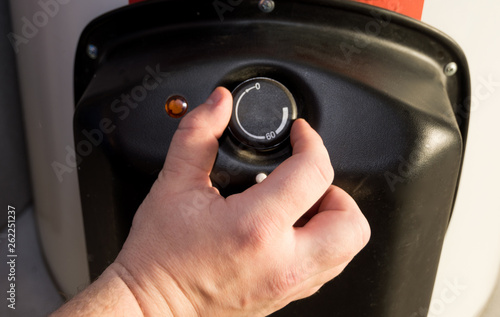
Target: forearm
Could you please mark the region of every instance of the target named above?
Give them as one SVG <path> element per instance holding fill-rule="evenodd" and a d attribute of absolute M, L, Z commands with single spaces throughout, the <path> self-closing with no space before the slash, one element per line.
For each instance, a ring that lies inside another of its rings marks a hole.
<path fill-rule="evenodd" d="M 137 300 L 126 283 L 124 281 L 121 276 L 120 268 L 111 265 L 94 283 L 51 315 L 52 317 L 63 316 L 144 316 L 140 306 Z"/>

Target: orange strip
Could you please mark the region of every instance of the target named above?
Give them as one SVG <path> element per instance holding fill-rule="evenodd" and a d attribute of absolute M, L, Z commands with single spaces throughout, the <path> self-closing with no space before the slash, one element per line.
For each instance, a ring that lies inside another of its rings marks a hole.
<path fill-rule="evenodd" d="M 372 5 L 383 8 L 400 13 L 407 16 L 420 20 L 422 16 L 424 0 L 355 0 L 355 1 Z"/>

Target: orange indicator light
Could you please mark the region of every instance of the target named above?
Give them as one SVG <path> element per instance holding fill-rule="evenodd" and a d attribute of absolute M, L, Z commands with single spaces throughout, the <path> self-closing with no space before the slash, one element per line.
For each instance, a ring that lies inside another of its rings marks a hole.
<path fill-rule="evenodd" d="M 179 118 L 185 115 L 187 111 L 188 107 L 188 104 L 185 98 L 181 96 L 177 95 L 168 98 L 166 102 L 165 107 L 166 110 L 168 115 L 173 118 Z"/>

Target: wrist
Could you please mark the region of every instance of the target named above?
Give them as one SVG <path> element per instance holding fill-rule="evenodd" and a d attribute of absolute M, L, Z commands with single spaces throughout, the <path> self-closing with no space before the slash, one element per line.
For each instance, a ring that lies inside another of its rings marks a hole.
<path fill-rule="evenodd" d="M 150 267 L 143 270 L 123 265 L 118 261 L 116 261 L 106 269 L 114 272 L 126 286 L 129 293 L 141 311 L 143 316 L 164 316 L 168 317 L 189 316 L 199 316 L 194 307 L 174 280 L 167 274 L 160 272 L 153 272 Z"/>
<path fill-rule="evenodd" d="M 119 273 L 114 268 L 110 267 L 103 272 L 99 278 L 84 290 L 52 314 L 51 317 L 64 316 L 113 316 L 122 315 L 143 317 L 144 315 L 138 302 L 126 283 L 121 277 Z"/>
<path fill-rule="evenodd" d="M 127 283 L 122 276 L 121 267 L 111 264 L 102 274 L 99 278 L 91 287 L 95 286 L 99 289 L 109 289 L 113 294 L 113 310 L 118 311 L 122 311 L 131 316 L 145 316 L 144 312 Z"/>

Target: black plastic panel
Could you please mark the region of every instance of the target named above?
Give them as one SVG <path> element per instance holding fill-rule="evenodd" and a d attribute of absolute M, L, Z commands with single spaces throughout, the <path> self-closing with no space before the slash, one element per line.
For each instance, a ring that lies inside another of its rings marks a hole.
<path fill-rule="evenodd" d="M 323 138 L 329 151 L 336 174 L 335 183 L 353 196 L 370 222 L 372 233 L 371 241 L 342 274 L 310 298 L 292 304 L 272 316 L 344 316 L 395 317 L 425 314 L 429 304 L 444 236 L 448 225 L 458 184 L 468 122 L 469 75 L 466 61 L 460 49 L 447 37 L 419 22 L 374 7 L 343 1 L 277 1 L 275 10 L 268 14 L 258 10 L 257 1 L 245 1 L 224 14 L 223 23 L 210 1 L 151 1 L 114 11 L 92 22 L 83 33 L 77 50 L 75 76 L 75 99 L 77 103 L 74 124 L 80 186 L 91 275 L 94 279 L 117 255 L 128 233 L 133 215 L 161 169 L 170 141 L 180 120 L 168 116 L 164 109 L 165 101 L 174 94 L 187 98 L 190 111 L 203 101 L 215 87 L 222 85 L 231 90 L 249 78 L 270 77 L 286 86 L 296 101 L 298 117 L 306 118 Z M 255 183 L 256 173 L 269 173 L 292 153 L 288 141 L 269 151 L 254 150 L 240 143 L 227 131 L 221 139 L 219 154 L 211 177 L 224 196 L 239 192 Z M 450 61 L 458 64 L 458 73 L 447 77 L 442 70 Z M 86 53 L 89 43 L 98 47 L 97 59 Z"/>

